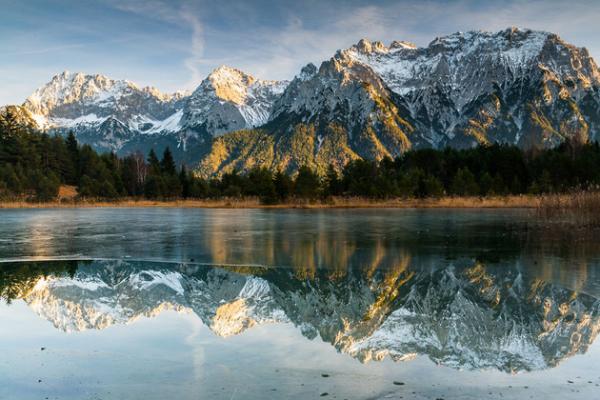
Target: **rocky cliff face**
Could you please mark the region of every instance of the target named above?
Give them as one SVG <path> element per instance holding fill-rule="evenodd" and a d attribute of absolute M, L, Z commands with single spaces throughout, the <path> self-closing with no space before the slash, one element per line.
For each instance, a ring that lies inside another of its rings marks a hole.
<path fill-rule="evenodd" d="M 185 105 L 182 123 L 183 127 L 204 129 L 215 137 L 236 130 L 260 126 L 267 122 L 274 102 L 281 94 L 287 85 L 286 81 L 267 81 L 259 80 L 239 70 L 221 65 L 207 77 L 187 100 Z"/>
<path fill-rule="evenodd" d="M 554 34 L 513 28 L 496 33 L 480 32 L 458 33 L 436 39 L 423 49 L 408 43 L 395 41 L 388 46 L 363 39 L 351 48 L 339 51 L 318 68 L 312 65 L 305 67 L 276 102 L 265 130 L 271 140 L 263 140 L 267 149 L 256 149 L 237 157 L 228 155 L 241 153 L 238 149 L 253 138 L 244 141 L 223 139 L 216 141 L 215 149 L 223 154 L 220 163 L 208 157 L 200 168 L 201 173 L 208 174 L 235 168 L 242 169 L 252 167 L 247 162 L 257 155 L 272 154 L 265 162 L 274 168 L 295 170 L 299 161 L 323 171 L 328 163 L 339 166 L 356 157 L 379 159 L 386 156 L 395 157 L 408 149 L 425 147 L 442 148 L 448 146 L 462 148 L 495 143 L 515 144 L 524 148 L 554 146 L 568 138 L 585 141 L 597 139 L 599 129 L 600 77 L 597 66 L 587 51 L 568 44 Z M 300 151 L 288 143 L 301 140 L 307 144 Z"/>
<path fill-rule="evenodd" d="M 42 127 L 50 125 L 63 126 L 70 120 L 74 123 L 98 120 L 108 117 L 112 117 L 125 122 L 144 116 L 154 120 L 163 120 L 174 112 L 180 106 L 178 102 L 184 97 L 180 94 L 166 95 L 151 87 L 140 88 L 131 82 L 122 80 L 113 80 L 102 75 L 85 75 L 81 73 L 70 73 L 66 71 L 54 77 L 49 83 L 35 91 L 22 106 L 38 117 Z"/>
<path fill-rule="evenodd" d="M 146 153 L 152 148 L 160 152 L 168 146 L 173 150 L 178 161 L 194 164 L 199 160 L 214 136 L 239 129 L 255 127 L 266 122 L 274 99 L 282 92 L 287 82 L 262 81 L 229 67 L 220 67 L 209 75 L 191 95 L 181 92 L 168 95 L 150 87 L 140 88 L 131 82 L 113 80 L 102 75 L 88 75 L 65 72 L 52 78 L 50 82 L 33 93 L 18 110 L 31 116 L 31 123 L 38 129 L 65 134 L 72 130 L 80 142 L 89 144 L 99 151 L 113 151 L 123 155 L 138 151 Z"/>
<path fill-rule="evenodd" d="M 318 270 L 306 275 L 300 269 L 240 268 L 216 268 L 204 266 L 173 266 L 148 263 L 103 261 L 81 266 L 72 277 L 50 275 L 33 283 L 26 281 L 30 289 L 7 290 L 18 294 L 36 313 L 49 320 L 59 329 L 67 331 L 102 329 L 114 324 L 128 323 L 142 316 L 151 317 L 167 309 L 194 313 L 219 336 L 237 335 L 254 326 L 267 323 L 292 323 L 309 339 L 318 338 L 363 362 L 389 357 L 395 361 L 408 360 L 418 355 L 426 355 L 437 363 L 457 368 L 493 368 L 508 372 L 543 369 L 555 366 L 567 357 L 586 351 L 600 331 L 600 301 L 593 296 L 533 278 L 515 268 L 489 267 L 476 263 L 416 271 L 403 264 L 391 269 L 358 269 L 335 275 L 327 270 Z"/>
<path fill-rule="evenodd" d="M 598 68 L 587 51 L 568 44 L 552 33 L 511 28 L 497 33 L 473 32 L 455 34 L 434 40 L 428 47 L 421 49 L 393 44 L 388 48 L 378 43 L 361 42 L 352 48 L 338 53 L 336 57 L 366 64 L 379 74 L 391 90 L 401 95 L 402 101 L 415 121 L 420 135 L 431 146 L 470 146 L 476 143 L 510 143 L 525 147 L 533 145 L 552 146 L 566 137 L 596 138 L 598 121 L 591 115 L 584 115 L 580 109 L 587 101 L 586 96 L 594 96 L 600 82 Z"/>
<path fill-rule="evenodd" d="M 257 165 L 294 172 L 300 165 L 306 164 L 323 172 L 329 164 L 340 167 L 354 158 L 378 159 L 397 156 L 409 149 L 428 147 L 441 148 L 448 146 L 466 148 L 480 144 L 507 143 L 525 148 L 554 146 L 567 139 L 586 141 L 600 139 L 600 71 L 586 49 L 574 47 L 552 33 L 511 28 L 498 32 L 475 32 L 457 33 L 435 39 L 426 48 L 395 40 L 389 46 L 364 39 L 348 49 L 341 50 L 318 66 L 306 65 L 291 82 L 263 81 L 230 67 L 219 67 L 210 74 L 191 95 L 179 94 L 165 95 L 152 88 L 139 88 L 130 82 L 112 80 L 103 76 L 63 73 L 35 92 L 22 106 L 41 128 L 64 132 L 72 128 L 83 142 L 90 143 L 99 150 L 126 153 L 170 146 L 179 160 L 197 166 L 201 175 L 213 175 L 234 169 L 245 170 Z"/>

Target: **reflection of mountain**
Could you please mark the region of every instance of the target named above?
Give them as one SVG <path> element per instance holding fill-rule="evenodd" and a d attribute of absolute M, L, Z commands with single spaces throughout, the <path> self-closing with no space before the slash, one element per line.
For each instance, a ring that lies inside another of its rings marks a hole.
<path fill-rule="evenodd" d="M 10 279 L 9 268 L 0 277 L 0 294 L 12 293 L 23 300 L 37 313 L 50 321 L 58 328 L 67 331 L 105 328 L 113 324 L 127 323 L 141 316 L 154 316 L 166 309 L 193 312 L 215 333 L 222 336 L 236 335 L 253 326 L 266 323 L 291 322 L 310 340 L 318 336 L 338 349 L 362 361 L 380 360 L 387 356 L 398 362 L 424 353 L 435 362 L 459 368 L 495 368 L 505 371 L 531 370 L 552 367 L 573 354 L 585 352 L 600 330 L 600 302 L 596 297 L 540 280 L 516 266 L 451 265 L 440 268 L 416 269 L 410 266 L 410 257 L 392 268 L 370 268 L 350 269 L 344 272 L 319 269 L 307 271 L 284 269 L 197 266 L 105 261 L 83 264 L 71 275 L 47 272 L 49 276 L 35 275 L 38 279 Z"/>
<path fill-rule="evenodd" d="M 34 311 L 50 321 L 58 328 L 67 332 L 91 329 L 102 329 L 112 325 L 129 323 L 140 317 L 153 317 L 164 310 L 193 311 L 218 335 L 227 336 L 237 334 L 254 325 L 272 321 L 284 321 L 285 317 L 276 307 L 270 296 L 268 282 L 256 277 L 247 277 L 218 269 L 207 269 L 195 270 L 193 277 L 180 268 L 144 268 L 140 265 L 121 262 L 102 262 L 83 267 L 72 277 L 57 277 L 41 278 L 23 298 Z"/>

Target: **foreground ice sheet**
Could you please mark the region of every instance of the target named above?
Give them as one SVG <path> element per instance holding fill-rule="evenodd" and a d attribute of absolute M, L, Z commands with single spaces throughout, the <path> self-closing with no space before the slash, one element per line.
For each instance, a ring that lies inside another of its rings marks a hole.
<path fill-rule="evenodd" d="M 213 399 L 316 398 L 326 393 L 328 398 L 507 399 L 582 399 L 595 398 L 600 389 L 600 350 L 595 340 L 600 328 L 600 274 L 596 247 L 560 246 L 544 237 L 522 240 L 513 234 L 524 215 L 518 213 L 472 212 L 427 212 L 390 210 L 341 212 L 184 210 L 49 210 L 2 212 L 8 224 L 0 225 L 0 322 L 0 399 L 165 399 Z M 135 261 L 137 254 L 170 261 Z M 106 259 L 91 259 L 103 253 Z"/>

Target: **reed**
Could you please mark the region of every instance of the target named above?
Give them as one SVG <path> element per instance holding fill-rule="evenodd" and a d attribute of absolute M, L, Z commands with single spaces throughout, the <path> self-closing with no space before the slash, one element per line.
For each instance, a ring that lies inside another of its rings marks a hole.
<path fill-rule="evenodd" d="M 600 190 L 581 190 L 566 194 L 548 195 L 540 196 L 534 214 L 538 223 L 550 226 L 559 226 L 572 227 L 580 229 L 600 228 Z"/>

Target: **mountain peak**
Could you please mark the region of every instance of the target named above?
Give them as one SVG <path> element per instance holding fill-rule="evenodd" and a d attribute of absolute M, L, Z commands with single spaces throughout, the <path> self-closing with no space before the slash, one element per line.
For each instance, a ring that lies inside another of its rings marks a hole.
<path fill-rule="evenodd" d="M 193 141 L 199 146 L 209 147 L 205 137 L 215 137 L 237 130 L 262 126 L 277 119 L 277 123 L 265 127 L 265 132 L 277 125 L 313 124 L 317 127 L 333 121 L 345 129 L 351 153 L 337 143 L 330 145 L 341 150 L 336 165 L 343 166 L 351 157 L 374 158 L 397 155 L 409 148 L 432 147 L 462 147 L 494 142 L 509 143 L 525 147 L 533 145 L 553 146 L 576 132 L 593 140 L 600 138 L 599 92 L 600 72 L 587 50 L 573 46 L 552 33 L 515 27 L 510 27 L 495 32 L 475 31 L 458 32 L 436 38 L 428 46 L 418 47 L 412 43 L 396 40 L 387 45 L 364 38 L 320 64 L 319 68 L 312 64 L 304 66 L 292 82 L 260 80 L 232 66 L 222 65 L 214 69 L 190 95 L 180 94 L 166 95 L 151 87 L 140 88 L 128 81 L 111 79 L 105 76 L 66 71 L 56 75 L 27 99 L 24 106 L 43 129 L 77 129 L 82 138 L 104 150 L 107 137 L 114 138 L 114 130 L 99 130 L 100 123 L 112 116 L 122 122 L 133 139 L 121 154 L 156 143 L 148 134 L 161 133 L 184 153 Z M 366 145 L 353 136 L 360 128 L 375 132 L 373 145 Z M 282 145 L 279 149 L 283 161 L 293 151 Z M 328 132 L 317 132 L 314 140 L 328 140 Z M 314 152 L 330 148 L 316 145 Z M 264 158 L 257 154 L 251 161 Z M 384 116 L 394 114 L 394 121 Z"/>
<path fill-rule="evenodd" d="M 238 129 L 260 126 L 267 121 L 276 98 L 282 93 L 288 82 L 270 81 L 260 80 L 238 69 L 229 66 L 221 65 L 210 73 L 189 98 L 184 108 L 183 127 L 190 127 L 204 126 L 211 135 L 216 136 Z"/>
<path fill-rule="evenodd" d="M 64 70 L 63 72 L 54 76 L 53 79 L 64 79 L 68 78 L 71 74 L 71 72 L 67 70 Z"/>
<path fill-rule="evenodd" d="M 101 106 L 115 105 L 122 97 L 127 96 L 135 92 L 161 102 L 180 99 L 182 96 L 165 94 L 153 87 L 141 88 L 131 81 L 125 80 L 115 80 L 101 74 L 87 74 L 80 72 L 71 72 L 67 70 L 54 76 L 49 82 L 39 88 L 30 96 L 26 100 L 23 106 L 34 114 L 42 116 L 49 116 L 55 109 L 67 107 L 74 104 L 85 105 L 95 104 Z"/>
<path fill-rule="evenodd" d="M 303 67 L 302 68 L 300 72 L 301 73 L 296 76 L 297 79 L 303 80 L 301 81 L 307 80 L 314 76 L 318 71 L 318 69 L 313 63 L 309 63 Z"/>
<path fill-rule="evenodd" d="M 357 44 L 353 45 L 350 49 L 362 54 L 368 55 L 371 54 L 385 54 L 391 51 L 398 50 L 414 50 L 418 47 L 413 43 L 405 41 L 394 40 L 390 43 L 389 47 L 385 46 L 381 41 L 371 41 L 363 37 Z"/>
<path fill-rule="evenodd" d="M 482 44 L 494 43 L 503 48 L 510 47 L 517 47 L 525 42 L 534 43 L 543 43 L 549 37 L 554 35 L 548 32 L 515 27 L 510 27 L 503 30 L 494 32 L 480 30 L 460 31 L 445 36 L 437 37 L 429 43 L 428 48 L 438 48 L 442 47 L 451 50 L 461 50 L 468 46 L 476 46 Z"/>
<path fill-rule="evenodd" d="M 387 47 L 380 41 L 375 41 L 371 42 L 369 39 L 363 38 L 354 46 L 357 50 L 363 53 L 382 53 L 388 51 Z"/>
<path fill-rule="evenodd" d="M 50 82 L 39 88 L 28 98 L 23 105 L 35 114 L 44 115 L 48 115 L 55 107 L 67 104 L 94 99 L 102 94 L 118 88 L 122 90 L 125 87 L 133 85 L 125 81 L 115 81 L 102 75 L 87 75 L 80 72 L 74 73 L 68 71 L 65 71 L 53 77 Z"/>
<path fill-rule="evenodd" d="M 237 104 L 242 104 L 245 100 L 248 87 L 254 83 L 256 79 L 250 75 L 238 69 L 224 65 L 221 65 L 212 71 L 205 80 L 201 86 L 210 85 L 218 98 Z"/>
<path fill-rule="evenodd" d="M 390 50 L 395 49 L 408 49 L 412 50 L 417 49 L 417 47 L 414 43 L 406 41 L 403 41 L 396 40 L 392 41 L 389 47 Z"/>
<path fill-rule="evenodd" d="M 254 77 L 236 68 L 225 65 L 221 65 L 213 70 L 208 76 L 207 79 L 213 81 L 226 81 L 230 82 L 232 81 L 247 82 L 250 84 L 256 80 Z"/>

